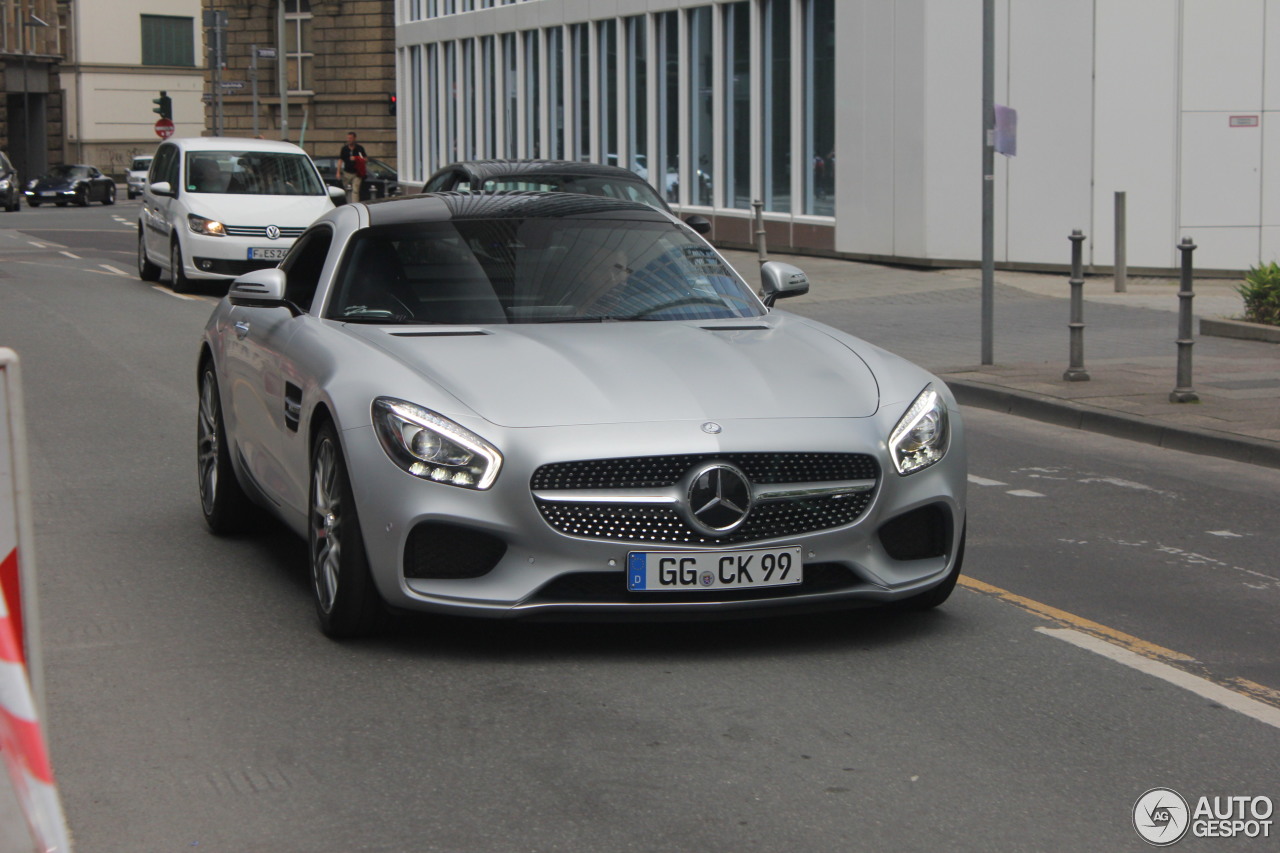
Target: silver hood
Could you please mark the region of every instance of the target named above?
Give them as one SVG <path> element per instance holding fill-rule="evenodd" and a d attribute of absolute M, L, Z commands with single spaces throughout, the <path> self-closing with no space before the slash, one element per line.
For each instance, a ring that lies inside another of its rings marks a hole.
<path fill-rule="evenodd" d="M 805 418 L 855 418 L 872 416 L 878 409 L 878 383 L 867 365 L 844 343 L 797 318 L 774 313 L 766 317 L 738 320 L 565 324 L 528 324 L 474 327 L 423 327 L 347 325 L 348 331 L 369 341 L 450 393 L 487 421 L 510 428 L 714 419 Z"/>

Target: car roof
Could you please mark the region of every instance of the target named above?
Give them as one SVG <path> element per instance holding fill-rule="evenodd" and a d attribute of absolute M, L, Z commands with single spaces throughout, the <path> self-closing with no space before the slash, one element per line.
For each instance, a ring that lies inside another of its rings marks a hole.
<path fill-rule="evenodd" d="M 536 160 L 473 160 L 454 163 L 441 169 L 437 173 L 461 169 L 467 172 L 474 178 L 480 180 L 517 175 L 551 174 L 590 177 L 606 177 L 636 181 L 643 181 L 638 175 L 622 167 L 580 161 Z"/>
<path fill-rule="evenodd" d="M 306 153 L 295 144 L 283 141 L 235 137 L 191 137 L 189 138 L 171 138 L 164 144 L 174 144 L 184 151 L 252 151 L 286 153 Z"/>
<path fill-rule="evenodd" d="M 515 192 L 438 192 L 366 202 L 371 226 L 390 225 L 429 221 L 548 218 L 600 217 L 644 221 L 671 222 L 667 215 L 646 204 L 604 197 L 564 193 Z"/>

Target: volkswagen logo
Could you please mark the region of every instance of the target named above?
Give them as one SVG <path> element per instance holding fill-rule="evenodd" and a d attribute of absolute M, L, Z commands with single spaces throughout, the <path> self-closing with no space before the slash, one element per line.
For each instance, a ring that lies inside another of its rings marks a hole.
<path fill-rule="evenodd" d="M 275 240 L 279 238 L 281 234 L 280 227 L 273 225 L 268 225 L 265 230 L 265 234 L 268 239 Z"/>
<path fill-rule="evenodd" d="M 711 536 L 723 536 L 738 528 L 748 516 L 753 502 L 751 486 L 745 474 L 733 465 L 722 462 L 710 462 L 693 469 L 685 476 L 684 503 L 688 521 L 697 529 Z"/>

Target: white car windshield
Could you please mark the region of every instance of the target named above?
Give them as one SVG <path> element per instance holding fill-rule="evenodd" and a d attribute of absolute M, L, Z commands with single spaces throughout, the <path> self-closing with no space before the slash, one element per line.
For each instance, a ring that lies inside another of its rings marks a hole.
<path fill-rule="evenodd" d="M 531 218 L 525 219 L 463 220 L 372 227 L 358 233 L 348 246 L 327 317 L 355 322 L 485 324 L 719 319 L 759 316 L 765 309 L 746 284 L 707 245 L 671 222 Z"/>
<path fill-rule="evenodd" d="M 325 195 L 327 191 L 320 181 L 310 160 L 302 154 L 252 151 L 191 151 L 186 154 L 184 189 L 189 192 L 205 193 L 261 195 Z"/>

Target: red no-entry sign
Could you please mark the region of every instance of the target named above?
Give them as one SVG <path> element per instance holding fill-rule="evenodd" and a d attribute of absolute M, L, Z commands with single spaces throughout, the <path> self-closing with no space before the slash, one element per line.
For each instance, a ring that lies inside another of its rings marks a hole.
<path fill-rule="evenodd" d="M 156 121 L 154 128 L 156 135 L 162 139 L 168 139 L 174 132 L 174 125 L 172 120 L 162 117 Z"/>

